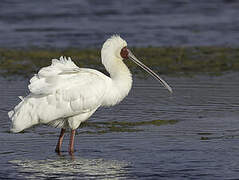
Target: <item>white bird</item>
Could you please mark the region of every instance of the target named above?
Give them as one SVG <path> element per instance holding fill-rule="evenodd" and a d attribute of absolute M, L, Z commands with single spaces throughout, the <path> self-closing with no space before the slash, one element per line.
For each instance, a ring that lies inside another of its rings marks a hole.
<path fill-rule="evenodd" d="M 62 128 L 55 151 L 60 152 L 64 134 L 66 129 L 70 127 L 71 131 L 69 149 L 69 153 L 73 155 L 74 149 L 74 140 L 75 132 L 81 123 L 86 120 L 101 106 L 112 106 L 117 104 L 127 96 L 132 86 L 132 76 L 129 70 L 122 60 L 125 59 L 130 59 L 145 70 L 162 83 L 163 86 L 172 92 L 171 87 L 149 68 L 140 62 L 127 47 L 127 42 L 117 35 L 115 35 L 104 42 L 101 52 L 102 63 L 111 76 L 109 77 L 98 71 L 93 69 L 77 67 L 70 58 L 67 59 L 62 57 L 58 60 L 53 58 L 51 65 L 43 68 L 31 78 L 29 86 L 30 94 L 24 98 L 20 97 L 22 101 L 11 111 L 8 113 L 9 117 L 12 121 L 11 132 L 17 133 L 38 124 L 45 124 L 53 126 L 53 127 Z"/>

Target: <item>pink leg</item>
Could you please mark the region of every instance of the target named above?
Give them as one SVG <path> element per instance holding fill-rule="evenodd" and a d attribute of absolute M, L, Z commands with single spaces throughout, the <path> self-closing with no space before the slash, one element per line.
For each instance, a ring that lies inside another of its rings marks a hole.
<path fill-rule="evenodd" d="M 70 142 L 69 147 L 69 154 L 72 155 L 73 155 L 74 151 L 74 139 L 76 130 L 71 130 Z"/>
<path fill-rule="evenodd" d="M 57 145 L 56 146 L 55 152 L 58 152 L 59 153 L 61 148 L 64 135 L 65 131 L 66 130 L 62 128 L 60 134 Z"/>

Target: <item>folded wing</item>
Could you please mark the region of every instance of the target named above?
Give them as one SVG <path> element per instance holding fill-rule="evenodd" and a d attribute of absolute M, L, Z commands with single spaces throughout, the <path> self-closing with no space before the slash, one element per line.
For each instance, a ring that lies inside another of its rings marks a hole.
<path fill-rule="evenodd" d="M 65 116 L 71 115 L 73 113 L 79 113 L 89 111 L 96 108 L 101 105 L 102 99 L 104 96 L 107 89 L 108 85 L 110 79 L 106 76 L 98 71 L 92 69 L 82 68 L 77 67 L 69 57 L 68 59 L 61 57 L 60 60 L 54 59 L 53 58 L 52 63 L 50 66 L 42 68 L 30 81 L 29 89 L 32 94 L 46 97 L 48 105 L 54 106 L 54 107 L 62 109 L 62 111 L 66 111 Z"/>

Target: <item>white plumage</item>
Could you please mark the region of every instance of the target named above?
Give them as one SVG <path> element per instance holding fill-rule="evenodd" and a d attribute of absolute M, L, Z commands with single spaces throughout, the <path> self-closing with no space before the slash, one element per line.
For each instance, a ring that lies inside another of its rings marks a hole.
<path fill-rule="evenodd" d="M 31 78 L 29 86 L 30 94 L 24 98 L 21 98 L 22 100 L 13 110 L 9 112 L 9 116 L 12 121 L 11 131 L 16 133 L 37 124 L 46 124 L 64 129 L 69 128 L 73 130 L 77 129 L 79 127 L 80 123 L 86 120 L 101 106 L 112 106 L 120 102 L 130 91 L 132 83 L 132 79 L 130 71 L 123 62 L 123 58 L 132 58 L 131 53 L 126 47 L 127 43 L 119 36 L 113 36 L 105 42 L 101 51 L 102 63 L 111 76 L 109 77 L 94 69 L 82 68 L 77 67 L 71 59 L 62 57 L 58 60 L 53 58 L 51 65 L 43 68 L 35 75 Z"/>

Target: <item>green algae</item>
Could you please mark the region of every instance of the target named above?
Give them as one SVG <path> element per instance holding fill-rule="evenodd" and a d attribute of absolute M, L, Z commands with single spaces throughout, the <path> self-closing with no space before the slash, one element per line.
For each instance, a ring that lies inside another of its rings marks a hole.
<path fill-rule="evenodd" d="M 144 63 L 160 74 L 175 75 L 192 75 L 200 73 L 206 73 L 210 75 L 219 75 L 226 71 L 239 71 L 239 48 L 221 47 L 148 47 L 146 48 L 132 48 L 132 50 L 136 56 Z M 104 67 L 101 65 L 100 56 L 100 49 L 77 49 L 73 48 L 63 49 L 39 49 L 35 48 L 29 49 L 14 49 L 0 48 L 0 75 L 7 77 L 13 75 L 27 76 L 28 77 L 37 72 L 40 68 L 51 64 L 51 59 L 58 58 L 61 56 L 71 57 L 78 66 L 83 67 L 97 68 L 99 70 L 104 71 Z M 136 67 L 136 65 L 130 61 L 125 60 L 131 71 L 140 75 L 143 71 Z"/>
<path fill-rule="evenodd" d="M 239 135 L 222 135 L 220 136 L 210 136 L 212 137 L 208 136 L 203 136 L 199 139 L 202 140 L 206 140 L 204 141 L 213 140 L 219 140 L 224 139 L 222 140 L 233 139 L 238 139 L 239 137 Z"/>
<path fill-rule="evenodd" d="M 149 126 L 151 125 L 155 126 L 168 125 L 172 125 L 178 122 L 177 120 L 154 120 L 152 121 L 144 121 L 134 122 L 120 121 L 102 122 L 84 122 L 79 126 L 82 128 L 88 128 L 92 129 L 91 131 L 87 130 L 88 131 L 80 131 L 79 133 L 98 134 L 110 133 L 115 132 L 136 132 L 143 131 L 143 129 L 139 127 L 145 126 Z"/>

